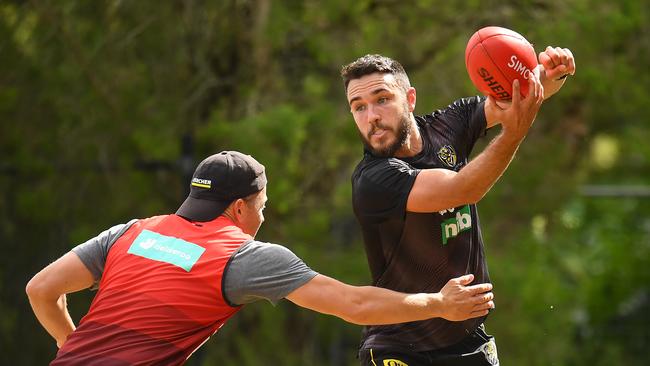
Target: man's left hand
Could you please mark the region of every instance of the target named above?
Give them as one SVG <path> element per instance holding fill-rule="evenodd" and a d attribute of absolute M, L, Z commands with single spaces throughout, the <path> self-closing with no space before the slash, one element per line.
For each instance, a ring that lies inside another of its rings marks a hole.
<path fill-rule="evenodd" d="M 568 75 L 574 75 L 576 67 L 574 58 L 572 52 L 567 48 L 554 47 L 548 46 L 545 51 L 539 53 L 539 62 L 544 68 L 546 76 L 549 80 L 558 80 L 563 78 Z"/>

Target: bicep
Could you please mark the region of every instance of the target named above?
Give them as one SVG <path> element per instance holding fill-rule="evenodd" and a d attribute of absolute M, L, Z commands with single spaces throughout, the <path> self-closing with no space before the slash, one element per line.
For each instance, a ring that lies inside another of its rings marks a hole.
<path fill-rule="evenodd" d="M 407 211 L 423 213 L 440 211 L 464 204 L 470 203 L 465 196 L 457 183 L 455 178 L 458 173 L 447 169 L 427 169 L 421 171 L 417 177 L 409 194 L 406 207 Z"/>
<path fill-rule="evenodd" d="M 35 275 L 30 282 L 31 286 L 37 288 L 42 295 L 59 296 L 63 294 L 79 291 L 91 287 L 94 281 L 94 278 L 91 272 L 74 252 L 68 252 Z"/>
<path fill-rule="evenodd" d="M 286 247 L 274 244 L 257 242 L 253 241 L 241 248 L 233 257 L 224 273 L 223 284 L 223 295 L 227 302 L 233 306 L 246 304 L 263 299 L 267 300 L 274 304 L 297 288 L 303 285 L 318 274 L 309 268 L 305 263 Z"/>

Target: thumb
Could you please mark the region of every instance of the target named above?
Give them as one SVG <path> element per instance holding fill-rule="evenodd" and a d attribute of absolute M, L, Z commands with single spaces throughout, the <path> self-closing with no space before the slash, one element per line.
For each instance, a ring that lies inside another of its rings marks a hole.
<path fill-rule="evenodd" d="M 567 66 L 565 65 L 559 65 L 549 70 L 548 68 L 546 71 L 546 76 L 548 79 L 555 80 L 563 75 L 567 73 Z"/>
<path fill-rule="evenodd" d="M 474 279 L 474 275 L 472 274 L 468 274 L 457 278 L 460 284 L 463 285 L 467 285 L 471 283 Z"/>

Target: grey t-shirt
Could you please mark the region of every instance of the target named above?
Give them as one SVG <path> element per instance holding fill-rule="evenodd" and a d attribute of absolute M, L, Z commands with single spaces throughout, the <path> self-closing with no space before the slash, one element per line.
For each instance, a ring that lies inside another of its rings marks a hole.
<path fill-rule="evenodd" d="M 235 252 L 224 270 L 222 287 L 225 299 L 230 305 L 235 306 L 251 303 L 263 299 L 267 300 L 274 304 L 315 277 L 318 273 L 309 268 L 304 262 L 288 249 L 280 245 L 256 241 L 250 241 L 242 246 Z M 127 223 L 114 226 L 95 237 L 71 249 L 81 260 L 93 275 L 95 279 L 95 283 L 92 288 L 96 289 L 101 278 L 109 250 L 119 237 L 127 231 L 138 220 L 132 220 Z"/>

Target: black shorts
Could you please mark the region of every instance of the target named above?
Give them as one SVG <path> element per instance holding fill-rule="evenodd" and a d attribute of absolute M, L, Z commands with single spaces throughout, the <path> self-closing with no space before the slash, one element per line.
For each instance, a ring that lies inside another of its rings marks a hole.
<path fill-rule="evenodd" d="M 482 324 L 476 331 L 455 345 L 436 350 L 420 352 L 413 352 L 395 351 L 388 349 L 361 349 L 359 353 L 360 362 L 362 366 L 498 366 L 499 364 L 494 337 L 486 333 Z"/>

